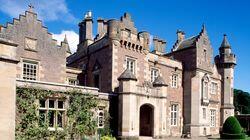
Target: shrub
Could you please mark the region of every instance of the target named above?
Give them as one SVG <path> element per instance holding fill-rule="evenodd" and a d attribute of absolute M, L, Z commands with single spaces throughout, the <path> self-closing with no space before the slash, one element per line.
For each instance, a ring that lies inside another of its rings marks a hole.
<path fill-rule="evenodd" d="M 116 140 L 116 138 L 111 136 L 103 136 L 102 135 L 101 140 Z"/>
<path fill-rule="evenodd" d="M 228 117 L 223 125 L 221 136 L 222 139 L 245 139 L 245 133 L 244 133 L 242 128 L 240 124 L 236 118 L 232 116 Z"/>

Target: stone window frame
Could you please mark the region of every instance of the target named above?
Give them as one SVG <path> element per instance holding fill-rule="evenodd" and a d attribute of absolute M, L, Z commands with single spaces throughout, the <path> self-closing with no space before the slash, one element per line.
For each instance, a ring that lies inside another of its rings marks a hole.
<path fill-rule="evenodd" d="M 29 59 L 25 58 L 21 58 L 21 78 L 25 80 L 39 81 L 40 76 L 39 78 L 40 72 L 39 73 L 40 68 L 40 62 L 37 60 Z M 24 64 L 27 64 L 25 65 L 29 64 L 34 66 L 35 64 L 36 68 L 36 75 L 35 79 L 25 79 L 24 76 L 25 76 L 24 73 Z"/>
<path fill-rule="evenodd" d="M 100 128 L 104 128 L 105 124 L 105 112 L 104 107 L 98 107 L 97 114 L 97 127 Z"/>
<path fill-rule="evenodd" d="M 45 115 L 44 116 L 43 121 L 46 121 L 46 119 L 49 123 L 49 127 L 47 128 L 51 131 L 55 131 L 57 129 L 62 131 L 66 124 L 66 119 L 67 103 L 67 99 L 59 97 L 49 97 L 47 98 L 41 99 L 37 99 L 37 103 L 39 107 L 38 109 L 39 121 L 39 125 L 41 125 L 40 122 L 41 113 L 42 111 Z M 54 112 L 53 117 L 53 123 L 51 127 L 50 120 L 48 120 L 49 111 L 50 111 Z M 54 103 L 53 107 L 50 107 L 50 101 L 54 101 Z M 58 124 L 58 118 L 61 115 L 61 122 L 62 123 Z M 62 107 L 59 107 L 59 102 L 62 102 Z M 41 102 L 44 102 L 44 106 L 41 106 Z M 62 114 L 58 114 L 60 113 L 58 112 L 62 112 Z M 59 126 L 60 125 L 62 126 Z"/>
<path fill-rule="evenodd" d="M 216 114 L 216 109 L 211 108 L 210 111 L 210 127 L 216 127 L 216 117 L 217 119 Z"/>
<path fill-rule="evenodd" d="M 133 70 L 131 71 L 136 77 L 137 73 L 137 60 L 135 58 L 128 56 L 126 56 L 126 61 L 125 68 L 128 69 L 128 61 L 134 62 L 133 65 Z M 130 65 L 129 67 L 131 67 Z M 130 70 L 130 69 L 129 68 L 129 70 Z"/>
<path fill-rule="evenodd" d="M 171 74 L 171 86 L 172 88 L 178 88 L 178 83 L 179 83 L 179 74 L 178 73 L 173 73 Z M 176 79 L 174 80 L 174 79 Z M 174 77 L 175 77 L 175 78 Z"/>
<path fill-rule="evenodd" d="M 37 39 L 29 37 L 26 36 L 24 39 L 24 49 L 30 51 L 37 52 Z M 27 43 L 26 40 L 28 39 L 34 41 L 35 41 L 35 49 L 26 47 Z"/>
<path fill-rule="evenodd" d="M 160 69 L 155 67 L 151 67 L 150 70 L 150 81 L 153 83 L 155 80 L 160 74 Z M 157 71 L 157 74 L 153 76 L 152 75 L 152 71 Z"/>
<path fill-rule="evenodd" d="M 178 122 L 179 118 L 178 120 L 179 112 L 179 104 L 177 103 L 171 103 L 170 108 L 170 126 L 178 126 Z M 176 106 L 176 109 L 171 108 L 174 106 Z M 175 117 L 174 115 L 175 113 Z"/>

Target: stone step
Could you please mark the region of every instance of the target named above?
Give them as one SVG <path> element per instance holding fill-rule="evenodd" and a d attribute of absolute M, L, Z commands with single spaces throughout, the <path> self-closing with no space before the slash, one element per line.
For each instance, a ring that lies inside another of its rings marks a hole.
<path fill-rule="evenodd" d="M 139 140 L 154 140 L 152 139 L 154 138 L 145 136 L 141 136 L 140 135 Z"/>

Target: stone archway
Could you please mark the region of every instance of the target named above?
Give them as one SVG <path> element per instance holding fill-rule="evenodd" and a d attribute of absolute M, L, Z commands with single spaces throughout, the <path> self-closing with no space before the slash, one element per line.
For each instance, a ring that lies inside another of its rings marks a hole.
<path fill-rule="evenodd" d="M 153 136 L 154 122 L 154 110 L 153 106 L 148 104 L 145 104 L 140 107 L 140 119 L 139 123 L 140 125 L 139 132 L 140 136 Z"/>

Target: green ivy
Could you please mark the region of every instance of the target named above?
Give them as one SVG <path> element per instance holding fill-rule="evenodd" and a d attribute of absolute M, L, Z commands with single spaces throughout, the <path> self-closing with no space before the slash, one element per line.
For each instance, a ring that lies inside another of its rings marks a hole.
<path fill-rule="evenodd" d="M 94 96 L 88 93 L 83 93 L 80 91 L 60 92 L 49 90 L 45 90 L 37 88 L 17 87 L 16 98 L 16 140 L 23 140 L 30 139 L 28 140 L 46 139 L 52 139 L 56 140 L 67 139 L 77 139 L 82 138 L 86 136 L 94 135 L 97 130 L 97 124 L 96 120 L 94 116 L 94 110 L 97 109 L 98 101 Z M 67 109 L 67 121 L 66 125 L 63 130 L 54 129 L 56 131 L 49 131 L 48 127 L 48 123 L 47 121 L 42 124 L 38 122 L 44 122 L 39 120 L 39 116 L 38 112 L 39 106 L 36 102 L 36 100 L 49 98 L 57 95 L 61 95 L 59 96 L 69 99 L 69 106 Z"/>

